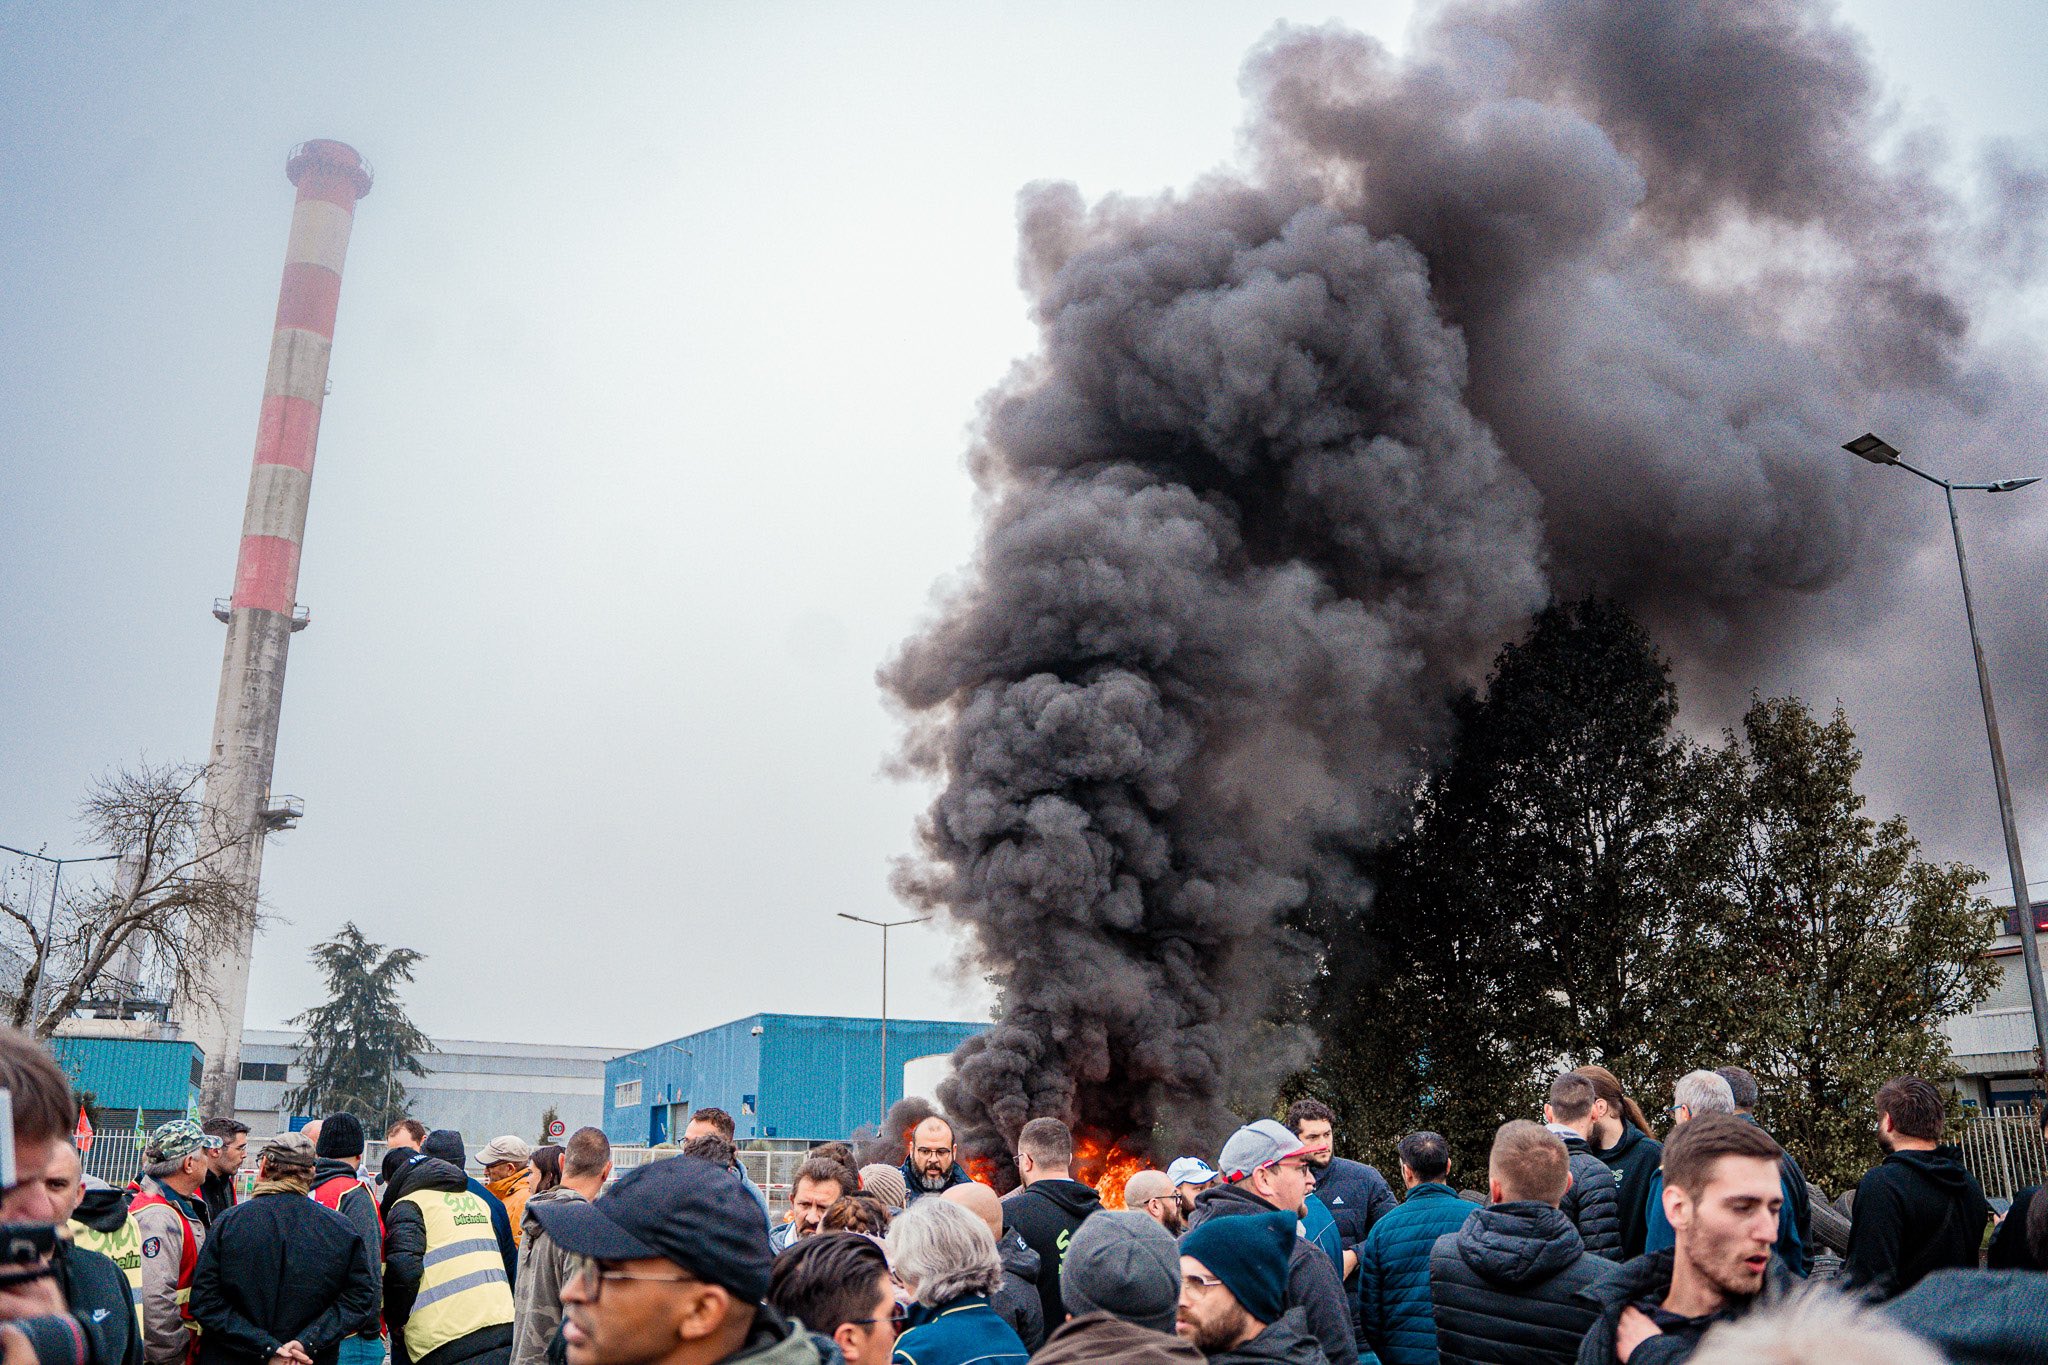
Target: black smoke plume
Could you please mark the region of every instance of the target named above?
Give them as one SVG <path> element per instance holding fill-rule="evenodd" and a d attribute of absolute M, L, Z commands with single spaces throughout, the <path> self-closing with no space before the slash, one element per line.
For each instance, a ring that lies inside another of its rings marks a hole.
<path fill-rule="evenodd" d="M 1524 0 L 1435 8 L 1405 61 L 1344 28 L 1280 29 L 1246 63 L 1251 168 L 1160 199 L 1086 202 L 1072 185 L 1036 184 L 1021 196 L 1021 271 L 1042 343 L 988 398 L 969 462 L 987 503 L 978 554 L 965 584 L 881 676 L 911 717 L 908 763 L 941 782 L 900 889 L 968 929 L 971 957 L 998 989 L 998 1024 L 962 1049 L 941 1096 L 971 1150 L 1003 1157 L 1027 1118 L 1053 1114 L 1111 1137 L 1210 1144 L 1306 1054 L 1272 1010 L 1324 950 L 1283 927 L 1311 899 L 1362 900 L 1348 856 L 1400 813 L 1416 748 L 1440 734 L 1445 702 L 1553 591 L 1611 593 L 1644 617 L 1692 678 L 1740 695 L 1763 673 L 1892 647 L 1899 580 L 1943 527 L 1910 489 L 1860 476 L 1838 444 L 1870 426 L 1976 458 L 1998 422 L 2040 425 L 2034 372 L 1976 339 L 1974 310 L 2033 268 L 2043 176 L 2007 155 L 1983 209 L 1949 187 L 1939 151 L 1887 131 L 1881 92 L 1856 37 L 1806 0 Z M 2048 716 L 2048 669 L 2009 679 L 2023 716 Z M 2042 621 L 2007 598 L 2001 621 L 2039 659 Z"/>
<path fill-rule="evenodd" d="M 901 1166 L 908 1157 L 908 1136 L 920 1122 L 939 1113 L 938 1107 L 927 1098 L 911 1096 L 899 1100 L 892 1105 L 879 1128 L 869 1126 L 857 1129 L 850 1139 L 860 1166 L 883 1164 Z"/>

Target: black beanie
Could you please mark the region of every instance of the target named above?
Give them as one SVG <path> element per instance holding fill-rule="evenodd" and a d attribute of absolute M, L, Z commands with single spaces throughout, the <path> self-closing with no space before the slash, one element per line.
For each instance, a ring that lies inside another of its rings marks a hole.
<path fill-rule="evenodd" d="M 394 1147 L 387 1150 L 381 1162 L 381 1179 L 387 1185 L 391 1183 L 399 1172 L 411 1161 L 423 1158 L 421 1153 L 401 1147 Z"/>
<path fill-rule="evenodd" d="M 364 1134 L 361 1124 L 352 1114 L 336 1112 L 323 1120 L 315 1151 L 318 1157 L 331 1158 L 361 1158 L 365 1148 Z"/>
<path fill-rule="evenodd" d="M 461 1133 L 456 1130 L 433 1130 L 422 1143 L 421 1150 L 425 1155 L 448 1162 L 460 1170 L 465 1168 L 467 1163 L 466 1149 Z"/>

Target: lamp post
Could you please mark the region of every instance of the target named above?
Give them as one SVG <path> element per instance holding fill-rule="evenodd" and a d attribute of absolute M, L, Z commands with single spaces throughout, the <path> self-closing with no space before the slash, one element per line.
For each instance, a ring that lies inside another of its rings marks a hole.
<path fill-rule="evenodd" d="M 98 855 L 68 858 L 54 858 L 40 852 L 34 852 L 0 844 L 0 850 L 35 859 L 53 865 L 53 879 L 42 938 L 36 957 L 37 975 L 35 997 L 31 1004 L 30 1030 L 37 1029 L 42 1009 L 47 1000 L 47 970 L 50 941 L 54 931 L 54 919 L 63 869 L 66 865 L 119 860 L 121 854 Z"/>
<path fill-rule="evenodd" d="M 888 934 L 891 929 L 929 921 L 929 915 L 886 922 L 873 920 L 844 912 L 838 912 L 838 917 L 882 929 L 881 993 L 881 1069 L 880 1108 L 878 1116 L 878 1133 L 886 1122 L 889 1105 L 888 1024 L 887 993 L 888 965 Z"/>
<path fill-rule="evenodd" d="M 1897 467 L 1943 489 L 1956 552 L 1966 614 L 1978 680 L 2015 903 L 2015 925 L 2019 936 L 2040 1064 L 2048 1067 L 2048 998 L 2045 994 L 2031 899 L 2029 893 L 2007 767 L 1997 722 L 1994 700 L 1979 632 L 1955 499 L 1956 491 L 2012 492 L 2039 481 L 2038 476 L 1972 483 L 1941 479 L 1906 463 L 1898 450 L 1874 434 L 1868 433 L 1844 444 L 1845 450 L 1875 464 Z"/>

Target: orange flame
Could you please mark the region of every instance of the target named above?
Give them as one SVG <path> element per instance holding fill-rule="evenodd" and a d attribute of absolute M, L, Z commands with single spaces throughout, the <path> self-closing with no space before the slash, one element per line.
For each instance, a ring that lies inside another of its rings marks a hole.
<path fill-rule="evenodd" d="M 973 1180 L 988 1186 L 992 1189 L 996 1187 L 996 1164 L 992 1158 L 978 1156 L 966 1157 L 966 1169 Z"/>
<path fill-rule="evenodd" d="M 1106 1209 L 1124 1209 L 1124 1188 L 1131 1176 L 1139 1171 L 1154 1168 L 1150 1160 L 1125 1148 L 1120 1140 L 1110 1141 L 1095 1133 L 1082 1132 L 1075 1136 L 1074 1179 L 1096 1188 Z"/>

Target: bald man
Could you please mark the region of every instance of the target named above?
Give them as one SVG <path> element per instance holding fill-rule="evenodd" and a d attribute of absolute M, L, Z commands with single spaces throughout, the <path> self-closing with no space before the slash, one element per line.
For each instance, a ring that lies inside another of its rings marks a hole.
<path fill-rule="evenodd" d="M 1124 1194 L 1125 1208 L 1130 1211 L 1142 1212 L 1150 1216 L 1176 1238 L 1186 1230 L 1185 1217 L 1171 1179 L 1163 1171 L 1143 1170 L 1133 1174 L 1126 1183 Z"/>
<path fill-rule="evenodd" d="M 999 1250 L 1003 1271 L 1003 1282 L 990 1297 L 991 1306 L 1014 1329 L 1028 1351 L 1037 1351 L 1048 1331 L 1038 1284 L 1040 1257 L 1015 1233 L 1004 1234 L 1001 1201 L 990 1187 L 971 1181 L 946 1189 L 939 1197 L 962 1206 L 988 1226 Z"/>

